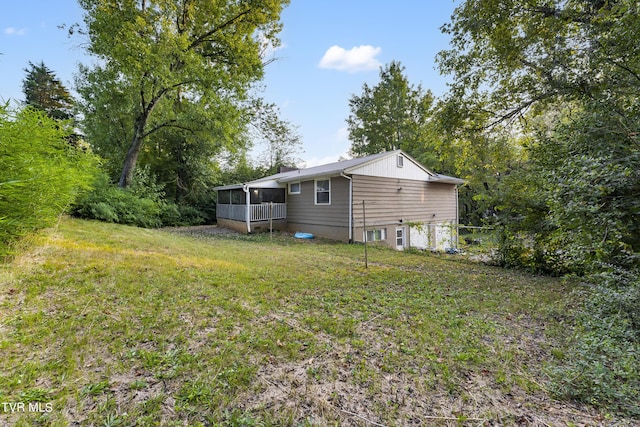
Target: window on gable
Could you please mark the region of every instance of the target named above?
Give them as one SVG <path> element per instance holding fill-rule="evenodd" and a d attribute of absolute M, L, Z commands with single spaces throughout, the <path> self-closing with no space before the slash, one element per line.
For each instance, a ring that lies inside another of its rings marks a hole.
<path fill-rule="evenodd" d="M 404 156 L 400 155 L 398 155 L 397 158 L 397 167 L 402 168 L 404 164 Z"/>
<path fill-rule="evenodd" d="M 330 204 L 331 200 L 330 193 L 330 180 L 316 180 L 315 183 L 316 192 L 315 201 L 316 204 Z"/>
<path fill-rule="evenodd" d="M 301 192 L 301 186 L 300 182 L 296 182 L 294 183 L 290 183 L 289 186 L 289 194 L 300 194 Z"/>

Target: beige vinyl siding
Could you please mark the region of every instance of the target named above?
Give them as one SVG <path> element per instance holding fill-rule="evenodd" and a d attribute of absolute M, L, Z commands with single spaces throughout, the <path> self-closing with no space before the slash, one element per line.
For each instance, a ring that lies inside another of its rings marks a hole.
<path fill-rule="evenodd" d="M 348 240 L 349 210 L 349 181 L 341 177 L 331 177 L 331 187 L 330 204 L 326 205 L 321 204 L 315 205 L 315 180 L 303 181 L 300 187 L 300 194 L 288 194 L 287 219 L 290 231 L 309 231 L 322 237 L 326 237 L 343 239 L 345 232 Z M 329 231 L 327 227 L 340 227 L 339 231 Z"/>
<path fill-rule="evenodd" d="M 362 201 L 366 201 L 366 220 L 368 229 L 387 228 L 387 239 L 395 236 L 395 225 L 408 222 L 432 222 L 437 223 L 457 221 L 456 206 L 456 194 L 455 185 L 404 179 L 353 175 L 354 226 L 355 226 L 354 240 L 361 241 L 363 220 Z"/>

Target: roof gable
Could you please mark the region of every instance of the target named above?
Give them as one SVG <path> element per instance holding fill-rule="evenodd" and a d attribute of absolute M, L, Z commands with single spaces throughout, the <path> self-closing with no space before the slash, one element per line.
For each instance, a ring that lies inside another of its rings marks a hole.
<path fill-rule="evenodd" d="M 304 180 L 309 180 L 317 177 L 334 176 L 339 175 L 349 169 L 361 165 L 371 162 L 383 157 L 387 156 L 392 152 L 385 152 L 363 157 L 355 158 L 298 170 L 283 173 L 271 176 L 281 182 L 292 182 Z"/>
<path fill-rule="evenodd" d="M 426 181 L 430 180 L 437 175 L 427 169 L 405 153 L 399 150 L 386 153 L 389 154 L 364 163 L 356 165 L 345 170 L 345 173 L 351 174 L 392 178 Z"/>

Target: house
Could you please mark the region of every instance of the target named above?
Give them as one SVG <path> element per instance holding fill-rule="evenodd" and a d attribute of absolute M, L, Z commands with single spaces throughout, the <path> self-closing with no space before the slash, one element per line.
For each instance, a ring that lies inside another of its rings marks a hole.
<path fill-rule="evenodd" d="M 447 249 L 455 246 L 455 234 L 452 230 L 458 222 L 458 199 L 457 186 L 465 182 L 461 179 L 437 174 L 427 169 L 400 149 L 304 169 L 286 171 L 250 182 L 217 187 L 217 225 L 248 233 L 266 231 L 270 229 L 306 232 L 321 237 L 348 242 L 380 242 L 397 249 L 410 247 Z"/>

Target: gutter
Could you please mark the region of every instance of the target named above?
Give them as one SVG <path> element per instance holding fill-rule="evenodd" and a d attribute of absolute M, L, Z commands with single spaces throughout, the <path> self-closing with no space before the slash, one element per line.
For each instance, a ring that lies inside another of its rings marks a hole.
<path fill-rule="evenodd" d="M 353 244 L 353 217 L 352 213 L 353 205 L 353 192 L 352 188 L 353 184 L 352 178 L 348 176 L 341 171 L 340 176 L 348 180 L 349 180 L 349 215 L 348 220 L 349 228 L 348 226 L 349 232 L 349 242 Z"/>

